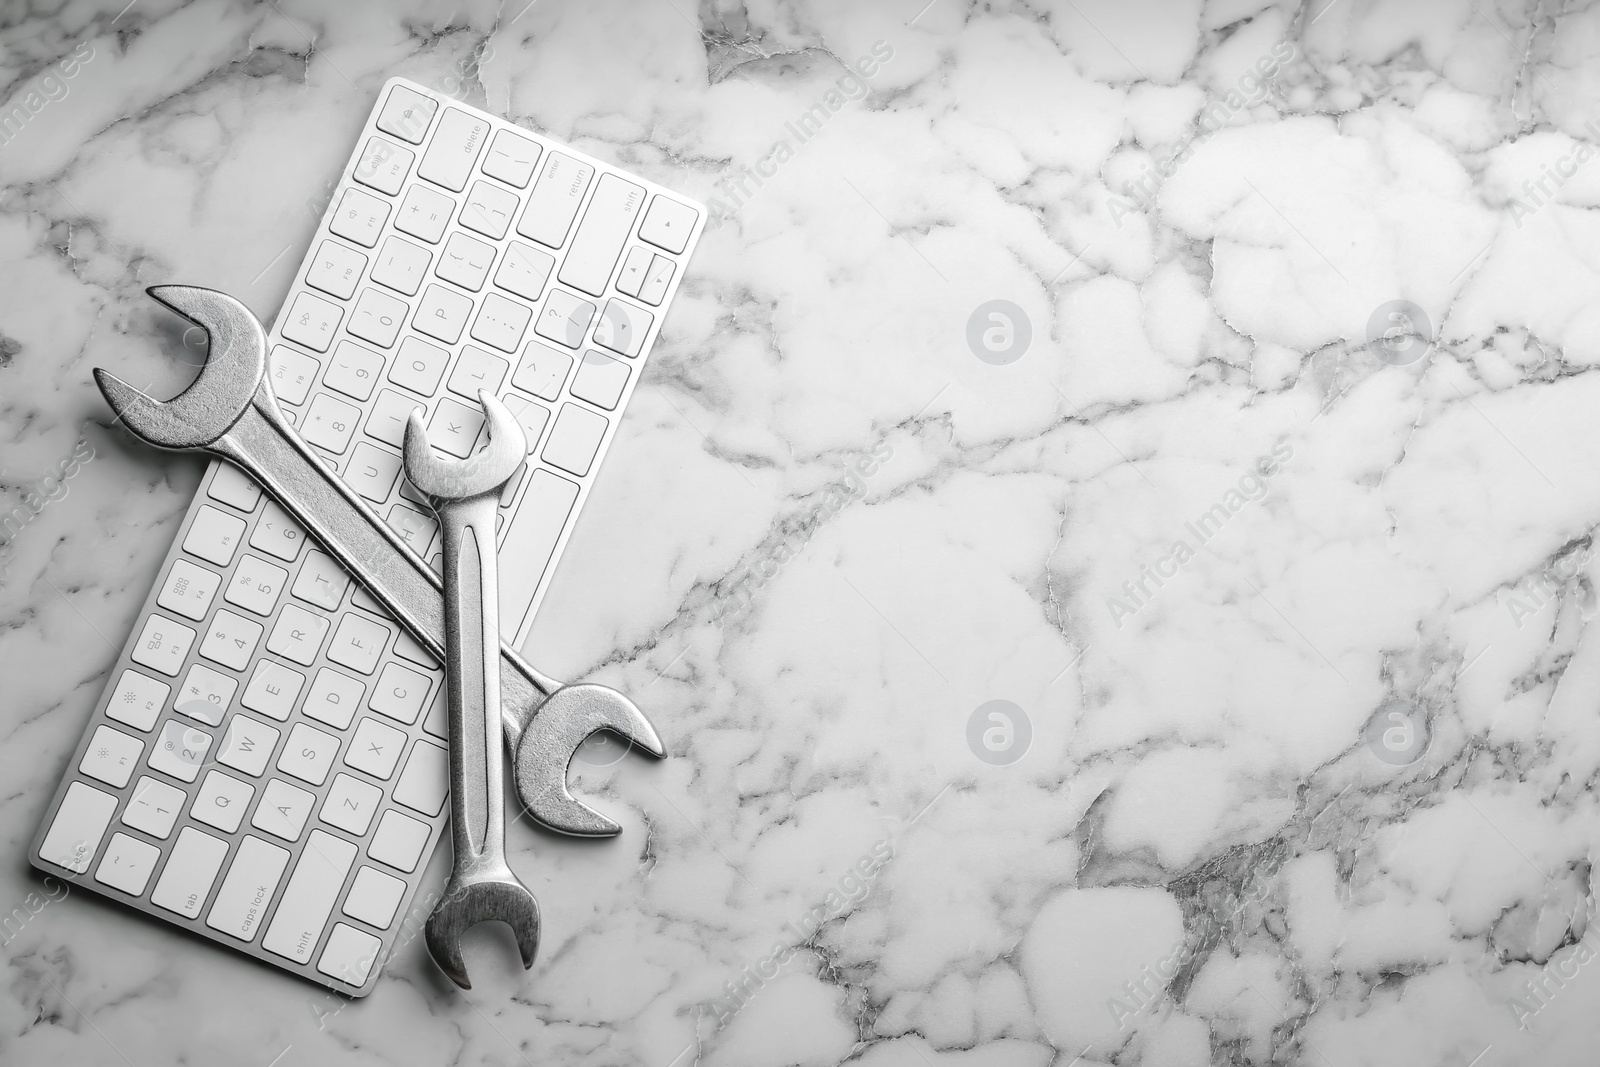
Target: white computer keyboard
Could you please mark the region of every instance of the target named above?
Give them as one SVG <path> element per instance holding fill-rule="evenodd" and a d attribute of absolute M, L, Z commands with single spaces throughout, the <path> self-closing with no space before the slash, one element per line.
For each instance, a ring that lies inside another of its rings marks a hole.
<path fill-rule="evenodd" d="M 448 816 L 443 671 L 325 552 L 231 465 L 212 463 L 30 848 L 33 866 L 351 995 L 370 993 Z M 270 376 L 279 401 L 302 435 L 425 558 L 438 562 L 437 522 L 401 475 L 402 426 L 413 408 L 426 408 L 430 441 L 465 458 L 483 433 L 477 390 L 491 388 L 517 416 L 529 439 L 530 461 L 501 499 L 501 632 L 521 644 L 706 219 L 701 205 L 404 79 L 386 83 L 270 333 Z"/>

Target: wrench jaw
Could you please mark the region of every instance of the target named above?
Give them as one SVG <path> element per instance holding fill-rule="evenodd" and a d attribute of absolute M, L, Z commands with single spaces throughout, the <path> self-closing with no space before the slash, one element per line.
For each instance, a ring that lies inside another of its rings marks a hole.
<path fill-rule="evenodd" d="M 622 826 L 575 798 L 567 787 L 566 774 L 571 761 L 587 737 L 605 728 L 627 740 L 632 747 L 658 759 L 665 756 L 665 748 L 649 720 L 624 695 L 601 685 L 581 684 L 561 688 L 542 703 L 525 728 L 515 754 L 514 768 L 518 793 L 532 818 L 546 828 L 568 835 L 584 837 L 609 837 L 621 833 Z"/>
<path fill-rule="evenodd" d="M 202 448 L 216 443 L 242 416 L 265 381 L 267 342 L 261 324 L 241 301 L 218 291 L 190 285 L 151 286 L 147 291 L 156 300 L 205 331 L 209 341 L 208 358 L 198 377 L 187 389 L 169 401 L 158 401 L 100 367 L 94 370 L 96 381 L 111 408 L 132 433 L 154 447 L 176 450 Z"/>
<path fill-rule="evenodd" d="M 539 907 L 534 897 L 508 870 L 493 880 L 461 883 L 453 877 L 442 900 L 429 917 L 425 927 L 425 940 L 431 956 L 450 979 L 463 989 L 472 988 L 459 942 L 468 929 L 484 921 L 503 921 L 511 928 L 525 969 L 531 969 L 539 945 L 541 924 Z"/>
<path fill-rule="evenodd" d="M 408 419 L 403 444 L 405 470 L 408 478 L 423 493 L 436 499 L 459 500 L 499 490 L 524 462 L 527 452 L 526 436 L 510 411 L 488 390 L 479 390 L 479 398 L 488 418 L 489 442 L 478 453 L 464 460 L 446 460 L 435 454 L 429 445 L 426 428 L 419 411 L 413 411 Z"/>

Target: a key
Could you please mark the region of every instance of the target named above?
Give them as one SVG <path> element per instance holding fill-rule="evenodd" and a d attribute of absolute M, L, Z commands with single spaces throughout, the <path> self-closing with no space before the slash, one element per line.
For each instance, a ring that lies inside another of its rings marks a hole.
<path fill-rule="evenodd" d="M 504 576 L 501 603 L 501 626 L 508 633 L 523 616 L 539 585 L 579 492 L 577 484 L 543 469 L 535 469 L 529 476 L 525 497 L 505 535 L 505 543 L 517 545 L 517 551 L 501 553 L 499 565 Z"/>
<path fill-rule="evenodd" d="M 321 668 L 317 673 L 302 709 L 302 714 L 340 730 L 347 728 L 360 703 L 365 691 L 365 684 L 331 668 Z"/>
<path fill-rule="evenodd" d="M 146 762 L 148 766 L 185 782 L 193 782 L 212 745 L 213 739 L 209 733 L 192 728 L 177 720 L 167 720 Z"/>
<path fill-rule="evenodd" d="M 260 777 L 280 736 L 279 730 L 244 715 L 234 715 L 218 748 L 217 761 L 254 777 Z"/>
<path fill-rule="evenodd" d="M 323 380 L 325 385 L 359 401 L 365 401 L 370 398 L 374 387 L 382 373 L 384 358 L 377 353 L 349 341 L 341 341 L 330 359 L 328 368 Z"/>
<path fill-rule="evenodd" d="M 358 836 L 365 835 L 382 800 L 382 790 L 351 775 L 343 772 L 336 774 L 318 816 L 322 821 Z"/>
<path fill-rule="evenodd" d="M 309 961 L 357 853 L 355 845 L 320 830 L 312 830 L 262 941 L 263 949 L 301 963 Z"/>
<path fill-rule="evenodd" d="M 196 514 L 184 541 L 184 551 L 222 567 L 229 565 L 245 531 L 246 525 L 242 518 L 205 504 Z"/>
<path fill-rule="evenodd" d="M 353 171 L 354 180 L 392 196 L 398 194 L 413 161 L 414 153 L 380 137 L 370 137 Z"/>
<path fill-rule="evenodd" d="M 380 939 L 342 923 L 336 923 L 328 938 L 317 966 L 318 971 L 352 986 L 360 986 L 365 982 L 381 947 Z"/>
<path fill-rule="evenodd" d="M 571 403 L 562 406 L 541 456 L 546 462 L 580 477 L 588 474 L 607 427 L 607 421 L 603 416 Z"/>
<path fill-rule="evenodd" d="M 415 744 L 392 794 L 394 801 L 431 817 L 438 815 L 448 792 L 448 767 L 446 750 L 442 747 L 419 739 Z"/>
<path fill-rule="evenodd" d="M 396 86 L 391 89 L 376 123 L 377 127 L 385 132 L 414 144 L 421 144 L 439 104 L 431 98 L 402 86 Z"/>
<path fill-rule="evenodd" d="M 316 786 L 323 785 L 332 766 L 340 745 L 339 738 L 302 723 L 297 723 L 291 731 L 276 765 L 278 770 Z"/>
<path fill-rule="evenodd" d="M 318 551 L 309 552 L 295 581 L 292 591 L 295 597 L 331 612 L 337 609 L 349 584 L 349 577 L 330 556 Z"/>
<path fill-rule="evenodd" d="M 131 669 L 125 669 L 106 706 L 106 716 L 143 731 L 148 731 L 156 720 L 170 692 L 170 686 Z"/>
<path fill-rule="evenodd" d="M 615 410 L 629 377 L 629 367 L 624 363 L 594 350 L 589 350 L 585 354 L 572 385 L 572 395 L 608 410 Z"/>
<path fill-rule="evenodd" d="M 484 425 L 484 417 L 481 408 L 467 406 L 447 397 L 440 400 L 428 427 L 430 442 L 444 451 L 459 457 L 467 457 L 474 452 Z"/>
<path fill-rule="evenodd" d="M 197 636 L 197 631 L 153 613 L 147 620 L 130 655 L 135 662 L 173 678 L 177 675 Z"/>
<path fill-rule="evenodd" d="M 349 333 L 369 341 L 383 348 L 392 347 L 409 309 L 404 301 L 369 286 L 363 289 L 352 312 L 348 328 Z"/>
<path fill-rule="evenodd" d="M 114 833 L 95 875 L 96 881 L 120 890 L 134 897 L 141 896 L 160 857 L 160 849 L 123 833 Z"/>
<path fill-rule="evenodd" d="M 431 834 L 428 824 L 391 808 L 384 813 L 368 849 L 369 856 L 398 870 L 408 873 L 414 871 Z"/>
<path fill-rule="evenodd" d="M 693 208 L 658 194 L 654 196 L 641 226 L 639 236 L 644 240 L 674 254 L 681 254 L 686 247 L 699 213 Z"/>
<path fill-rule="evenodd" d="M 191 827 L 185 827 L 180 833 L 150 899 L 153 904 L 188 918 L 193 918 L 199 915 L 228 851 L 228 846 L 224 841 Z"/>
<path fill-rule="evenodd" d="M 455 344 L 459 339 L 472 308 L 472 300 L 441 285 L 429 285 L 425 291 L 412 322 L 414 328 L 447 344 Z"/>
<path fill-rule="evenodd" d="M 312 612 L 293 604 L 286 604 L 281 611 L 267 644 L 268 651 L 307 666 L 312 665 L 329 628 L 329 621 L 327 615 Z"/>
<path fill-rule="evenodd" d="M 512 241 L 508 246 L 494 279 L 497 286 L 533 302 L 537 302 L 542 294 L 555 263 L 554 258 L 547 253 L 523 242 Z"/>
<path fill-rule="evenodd" d="M 450 359 L 449 351 L 409 335 L 402 342 L 388 375 L 391 382 L 425 395 L 433 395 Z M 402 423 L 412 407 L 408 407 L 399 416 Z M 399 444 L 401 437 L 397 435 L 391 443 Z M 419 405 L 418 401 L 409 401 L 412 406 Z"/>
<path fill-rule="evenodd" d="M 305 538 L 304 532 L 299 525 L 289 518 L 275 501 L 269 501 L 251 535 L 249 543 L 253 547 L 288 562 L 292 562 L 297 558 Z"/>
<path fill-rule="evenodd" d="M 122 823 L 164 840 L 168 837 L 186 799 L 186 794 L 180 789 L 147 775 L 139 777 L 121 818 Z"/>
<path fill-rule="evenodd" d="M 490 176 L 499 179 L 519 189 L 526 188 L 540 156 L 541 148 L 537 143 L 503 129 L 495 135 L 481 165 L 482 172 Z"/>
<path fill-rule="evenodd" d="M 512 394 L 505 401 L 507 407 L 516 419 L 526 438 L 530 455 L 535 452 L 549 418 L 549 409 L 541 405 Z M 507 497 L 502 493 L 502 506 L 507 502 Z"/>
<path fill-rule="evenodd" d="M 372 674 L 392 632 L 387 627 L 354 613 L 347 613 L 341 619 L 327 652 L 327 659 L 351 668 L 364 675 Z"/>
<path fill-rule="evenodd" d="M 262 495 L 260 488 L 233 465 L 224 463 L 216 465 L 207 492 L 208 496 L 247 513 L 253 512 Z M 315 366 L 315 361 L 303 356 Z"/>
<path fill-rule="evenodd" d="M 212 669 L 198 662 L 191 666 L 180 688 L 175 711 L 210 726 L 219 726 L 238 686 L 237 679 Z"/>
<path fill-rule="evenodd" d="M 394 390 L 385 389 L 380 392 L 366 426 L 366 434 L 378 440 L 399 447 L 403 439 L 404 426 L 411 410 L 424 407 L 422 401 Z"/>
<path fill-rule="evenodd" d="M 201 621 L 206 617 L 215 594 L 221 583 L 221 576 L 184 559 L 178 559 L 173 563 L 156 602 L 162 607 L 196 621 Z"/>
<path fill-rule="evenodd" d="M 354 188 L 346 190 L 336 211 L 329 221 L 330 231 L 364 247 L 370 248 L 374 246 L 390 211 L 389 204 L 380 198 Z"/>
<path fill-rule="evenodd" d="M 596 305 L 558 289 L 552 289 L 547 297 L 544 310 L 539 317 L 535 331 L 540 335 L 575 349 L 581 344 L 595 313 Z"/>
<path fill-rule="evenodd" d="M 357 872 L 342 908 L 343 913 L 378 929 L 388 929 L 404 895 L 406 883 L 369 866 L 362 866 Z"/>
<path fill-rule="evenodd" d="M 40 858 L 79 875 L 87 871 L 117 805 L 117 799 L 110 794 L 78 782 L 72 782 L 39 849 Z"/>
<path fill-rule="evenodd" d="M 531 192 L 517 228 L 519 234 L 554 249 L 562 246 L 593 175 L 593 167 L 558 152 L 551 152 L 542 168 Z"/>
<path fill-rule="evenodd" d="M 260 712 L 280 721 L 287 719 L 306 680 L 304 675 L 278 662 L 264 659 L 259 662 L 240 700 L 242 706 Z"/>
<path fill-rule="evenodd" d="M 304 417 L 300 427 L 303 439 L 338 456 L 345 451 L 360 422 L 361 410 L 326 393 L 319 393 L 312 401 Z"/>
<path fill-rule="evenodd" d="M 461 191 L 487 136 L 489 126 L 485 121 L 454 108 L 446 108 L 443 115 L 418 168 L 419 176 L 454 192 Z"/>
<path fill-rule="evenodd" d="M 480 390 L 487 390 L 497 394 L 509 369 L 509 362 L 501 357 L 469 345 L 464 347 L 462 354 L 450 376 L 448 387 L 450 391 L 468 398 L 475 398 Z"/>
<path fill-rule="evenodd" d="M 107 726 L 98 726 L 78 767 L 79 772 L 119 789 L 127 784 L 143 751 L 143 742 L 129 735 Z"/>
<path fill-rule="evenodd" d="M 247 942 L 253 940 L 265 916 L 267 907 L 291 856 L 288 851 L 252 835 L 246 835 L 236 852 L 206 919 L 206 925 Z"/>
<path fill-rule="evenodd" d="M 245 669 L 264 630 L 261 625 L 224 609 L 217 611 L 200 646 L 200 655 L 239 672 Z"/>
<path fill-rule="evenodd" d="M 357 444 L 344 474 L 346 480 L 360 495 L 373 502 L 380 503 L 385 501 L 393 490 L 401 467 L 400 456 L 364 442 Z"/>
<path fill-rule="evenodd" d="M 284 320 L 281 331 L 283 336 L 318 352 L 326 351 L 331 343 L 343 315 L 343 309 L 336 304 L 306 292 L 301 292 L 295 298 Z"/>
<path fill-rule="evenodd" d="M 303 403 L 320 370 L 320 362 L 283 344 L 273 348 L 270 360 L 270 374 L 275 393 L 280 400 L 289 404 L 298 405 Z"/>
<path fill-rule="evenodd" d="M 636 296 L 642 301 L 653 306 L 659 306 L 664 299 L 675 269 L 675 264 L 670 259 L 656 254 L 652 259 L 648 275 Z"/>
<path fill-rule="evenodd" d="M 638 297 L 647 275 L 653 255 L 646 247 L 636 245 L 630 249 L 616 282 L 616 287 L 618 291 L 630 296 Z"/>
<path fill-rule="evenodd" d="M 631 358 L 640 352 L 653 318 L 649 313 L 614 298 L 608 301 L 594 332 L 594 343 Z"/>
<path fill-rule="evenodd" d="M 484 181 L 476 181 L 463 205 L 459 220 L 462 225 L 496 240 L 503 238 L 509 226 L 518 203 L 516 194 Z"/>
<path fill-rule="evenodd" d="M 417 245 L 398 237 L 388 237 L 378 255 L 370 277 L 374 281 L 409 296 L 417 292 L 433 254 Z"/>
<path fill-rule="evenodd" d="M 485 296 L 471 332 L 473 338 L 509 353 L 516 352 L 532 316 L 531 308 L 493 292 Z"/>
<path fill-rule="evenodd" d="M 396 533 L 420 555 L 425 555 L 437 531 L 437 525 L 431 517 L 413 508 L 397 503 L 391 507 L 386 517 L 387 522 Z"/>
<path fill-rule="evenodd" d="M 391 662 L 385 665 L 379 679 L 375 684 L 368 706 L 373 710 L 409 725 L 415 722 L 427 700 L 431 685 L 431 679 L 398 663 Z"/>
<path fill-rule="evenodd" d="M 572 241 L 558 276 L 561 282 L 597 297 L 602 295 L 644 201 L 644 189 L 613 174 L 606 174 L 601 177 Z"/>
<path fill-rule="evenodd" d="M 364 255 L 336 241 L 326 240 L 319 246 L 318 252 L 306 273 L 306 283 L 341 300 L 347 300 L 353 295 L 367 261 Z"/>
<path fill-rule="evenodd" d="M 404 733 L 369 716 L 359 722 L 343 759 L 344 764 L 385 781 L 391 776 L 403 752 L 406 738 Z"/>
<path fill-rule="evenodd" d="M 526 346 L 513 377 L 513 385 L 548 401 L 556 400 L 573 363 L 573 356 L 531 340 Z"/>
<path fill-rule="evenodd" d="M 493 247 L 459 232 L 453 234 L 444 247 L 436 273 L 439 277 L 474 292 L 481 288 L 493 262 L 495 251 Z"/>
<path fill-rule="evenodd" d="M 297 840 L 315 804 L 315 795 L 281 779 L 271 778 L 263 789 L 262 797 L 251 819 L 252 826 L 291 842 Z"/>
<path fill-rule="evenodd" d="M 270 615 L 288 578 L 288 571 L 256 556 L 247 553 L 241 560 L 224 594 L 225 601 L 263 616 Z"/>
<path fill-rule="evenodd" d="M 245 782 L 219 771 L 212 770 L 208 772 L 197 793 L 190 811 L 191 818 L 228 833 L 237 831 L 254 793 L 254 788 Z"/>
<path fill-rule="evenodd" d="M 395 219 L 395 228 L 432 244 L 437 244 L 441 237 L 455 208 L 455 201 L 444 194 L 421 184 L 413 184 L 408 190 Z"/>

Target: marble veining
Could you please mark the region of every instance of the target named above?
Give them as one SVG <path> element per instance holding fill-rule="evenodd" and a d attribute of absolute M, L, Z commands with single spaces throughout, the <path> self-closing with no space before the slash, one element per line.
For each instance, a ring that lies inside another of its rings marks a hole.
<path fill-rule="evenodd" d="M 1132 0 L 429 3 L 36 0 L 0 12 L 0 674 L 0 842 L 0 1059 L 7 1063 L 861 1065 L 1564 1065 L 1593 1059 L 1600 656 L 1594 541 L 1600 506 L 1598 5 L 1586 0 Z M 150 452 L 113 425 L 88 371 L 102 365 L 156 392 L 180 387 L 200 355 L 142 289 L 166 281 L 218 286 L 272 316 L 383 79 L 409 76 L 711 203 L 716 211 L 525 651 L 548 673 L 623 686 L 655 717 L 672 758 L 580 761 L 575 783 L 627 827 L 612 843 L 571 842 L 513 824 L 509 858 L 543 905 L 546 943 L 528 975 L 490 929 L 468 943 L 474 990 L 456 992 L 407 937 L 372 998 L 354 1003 L 30 873 L 22 853 L 202 472 L 197 459 Z"/>

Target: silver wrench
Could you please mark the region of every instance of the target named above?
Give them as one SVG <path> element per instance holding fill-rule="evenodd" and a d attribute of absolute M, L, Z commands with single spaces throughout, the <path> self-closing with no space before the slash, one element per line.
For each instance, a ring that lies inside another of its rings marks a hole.
<path fill-rule="evenodd" d="M 540 916 L 536 900 L 505 862 L 502 769 L 495 734 L 499 717 L 498 596 L 496 525 L 499 493 L 526 459 L 526 439 L 511 413 L 485 389 L 478 394 L 487 417 L 490 442 L 478 454 L 461 461 L 443 460 L 432 452 L 420 411 L 410 414 L 404 437 L 404 467 L 414 486 L 430 499 L 441 525 L 445 595 L 450 791 L 454 860 L 446 891 L 427 921 L 425 935 L 429 951 L 442 970 L 462 988 L 471 988 L 459 942 L 466 930 L 483 921 L 503 920 L 515 934 L 525 970 L 531 967 L 539 940 Z"/>
<path fill-rule="evenodd" d="M 326 468 L 283 417 L 266 374 L 267 341 L 261 325 L 241 302 L 217 290 L 169 284 L 147 290 L 156 300 L 206 331 L 210 344 L 207 361 L 190 387 L 170 401 L 157 401 L 101 368 L 94 369 L 97 383 L 120 420 L 139 438 L 158 448 L 204 451 L 232 462 L 258 483 L 294 520 L 313 535 L 440 663 L 446 659 L 445 612 L 441 580 L 347 484 Z M 572 796 L 565 781 L 567 767 L 583 740 L 601 728 L 610 729 L 650 756 L 665 756 L 661 741 L 646 717 L 623 695 L 599 685 L 564 686 L 533 669 L 510 647 L 500 646 L 501 721 L 520 796 L 531 817 L 549 829 L 578 836 L 612 836 L 622 827 Z"/>

